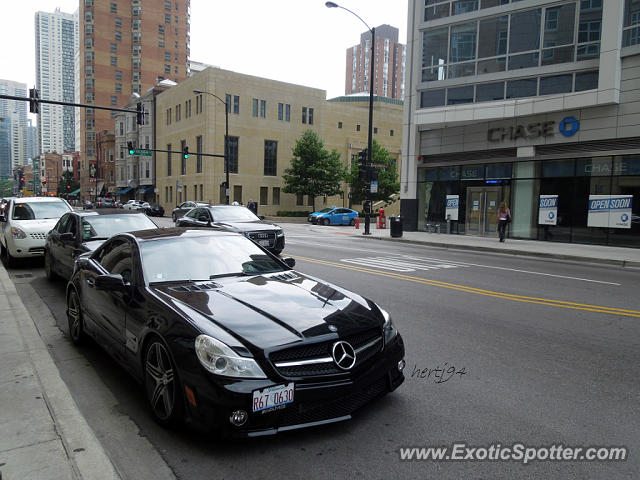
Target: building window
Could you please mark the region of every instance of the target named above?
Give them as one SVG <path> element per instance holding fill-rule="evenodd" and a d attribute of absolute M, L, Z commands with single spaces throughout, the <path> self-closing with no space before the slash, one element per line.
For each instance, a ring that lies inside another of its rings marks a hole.
<path fill-rule="evenodd" d="M 117 4 L 115 3 L 110 3 L 110 13 L 117 13 Z"/>
<path fill-rule="evenodd" d="M 285 120 L 286 122 L 290 122 L 290 114 L 291 108 L 290 104 L 286 104 L 285 107 Z"/>
<path fill-rule="evenodd" d="M 262 118 L 266 118 L 266 101 L 264 100 L 260 100 L 260 117 Z"/>
<path fill-rule="evenodd" d="M 356 131 L 360 131 L 360 124 L 357 124 L 356 127 Z"/>
<path fill-rule="evenodd" d="M 165 186 L 165 202 L 168 203 L 169 201 L 169 187 L 167 186 Z"/>
<path fill-rule="evenodd" d="M 268 187 L 260 187 L 260 197 L 259 202 L 260 200 L 260 205 L 268 205 Z"/>
<path fill-rule="evenodd" d="M 158 33 L 164 35 L 165 31 L 165 29 L 164 25 L 160 24 L 159 26 L 158 24 Z"/>
<path fill-rule="evenodd" d="M 253 98 L 253 117 L 258 117 L 258 107 L 259 103 L 258 99 Z"/>
<path fill-rule="evenodd" d="M 308 121 L 309 125 L 313 125 L 314 121 L 313 116 L 314 118 L 314 109 L 310 107 L 308 111 Z"/>
<path fill-rule="evenodd" d="M 394 130 L 392 130 L 394 129 L 390 130 L 390 136 L 393 137 L 394 135 Z"/>
<path fill-rule="evenodd" d="M 278 103 L 278 120 L 282 121 L 284 117 L 284 104 L 282 103 Z"/>
<path fill-rule="evenodd" d="M 203 202 L 203 184 L 200 184 L 199 187 L 199 201 Z"/>
<path fill-rule="evenodd" d="M 115 86 L 115 93 L 122 93 L 122 84 L 120 83 L 116 83 Z"/>
<path fill-rule="evenodd" d="M 307 123 L 307 107 L 302 107 L 302 123 L 305 124 Z"/>
<path fill-rule="evenodd" d="M 171 74 L 171 66 L 166 64 L 164 66 L 164 73 L 167 74 Z"/>
<path fill-rule="evenodd" d="M 158 47 L 161 48 L 165 48 L 165 42 L 164 38 L 158 38 Z"/>
<path fill-rule="evenodd" d="M 171 60 L 171 53 L 169 52 L 165 52 L 164 55 L 165 61 L 170 62 Z"/>
<path fill-rule="evenodd" d="M 110 65 L 113 66 L 117 66 L 118 64 L 118 57 L 114 56 L 111 56 L 110 59 Z"/>
<path fill-rule="evenodd" d="M 280 205 L 280 187 L 273 187 L 272 192 L 272 205 Z"/>
<path fill-rule="evenodd" d="M 238 174 L 239 154 L 239 137 L 235 136 L 228 136 L 228 153 L 229 169 L 229 173 Z"/>
<path fill-rule="evenodd" d="M 166 24 L 170 24 L 171 22 L 171 15 L 169 14 L 165 14 L 164 19 L 165 17 L 165 22 Z"/>
<path fill-rule="evenodd" d="M 304 196 L 301 194 L 296 194 L 296 206 L 302 206 L 304 203 Z"/>
<path fill-rule="evenodd" d="M 226 94 L 225 97 L 225 104 L 226 112 L 229 113 L 231 112 L 232 104 L 231 105 L 231 100 L 232 98 L 230 94 Z"/>
<path fill-rule="evenodd" d="M 185 118 L 190 118 L 191 116 L 192 111 L 191 106 L 192 102 L 191 99 L 188 99 L 185 103 Z"/>
<path fill-rule="evenodd" d="M 172 109 L 170 108 L 169 107 L 166 111 L 166 125 L 171 125 L 172 121 Z"/>
<path fill-rule="evenodd" d="M 202 113 L 203 109 L 202 96 L 202 94 L 200 94 L 196 96 L 196 114 Z"/>
<path fill-rule="evenodd" d="M 122 81 L 122 71 L 118 70 L 116 70 L 115 73 L 115 80 L 118 81 Z"/>
<path fill-rule="evenodd" d="M 175 106 L 175 118 L 176 122 L 181 120 L 181 104 L 179 104 Z"/>
<path fill-rule="evenodd" d="M 343 124 L 342 123 L 340 120 L 338 123 L 338 129 L 342 129 Z"/>
<path fill-rule="evenodd" d="M 623 20 L 623 33 L 622 46 L 640 45 L 640 2 L 637 0 L 626 0 Z"/>
<path fill-rule="evenodd" d="M 115 43 L 110 43 L 110 53 L 117 53 L 117 44 Z"/>
<path fill-rule="evenodd" d="M 201 135 L 196 137 L 196 155 L 197 153 L 196 162 L 196 173 L 202 173 L 202 137 Z"/>
<path fill-rule="evenodd" d="M 117 96 L 113 96 L 113 94 L 110 98 L 111 106 L 116 106 L 118 102 L 118 100 Z"/>
<path fill-rule="evenodd" d="M 264 145 L 264 176 L 273 176 L 277 175 L 277 141 L 271 140 L 265 140 Z"/>
<path fill-rule="evenodd" d="M 116 18 L 114 21 L 115 27 L 117 29 L 122 28 L 122 20 L 120 18 Z"/>
<path fill-rule="evenodd" d="M 171 152 L 172 146 L 171 144 L 167 144 L 167 176 L 172 176 L 172 156 Z"/>
<path fill-rule="evenodd" d="M 238 95 L 234 95 L 233 100 L 233 113 L 235 114 L 239 114 L 239 97 Z"/>
<path fill-rule="evenodd" d="M 169 0 L 165 0 L 164 5 L 164 9 L 167 11 L 171 11 L 171 2 Z"/>

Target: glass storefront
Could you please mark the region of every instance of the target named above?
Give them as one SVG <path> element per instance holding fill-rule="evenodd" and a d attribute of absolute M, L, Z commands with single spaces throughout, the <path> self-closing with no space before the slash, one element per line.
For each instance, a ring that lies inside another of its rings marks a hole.
<path fill-rule="evenodd" d="M 449 229 L 452 234 L 496 236 L 497 206 L 504 200 L 512 211 L 512 222 L 509 228 L 509 237 L 550 241 L 623 246 L 640 248 L 640 155 L 623 155 L 552 160 L 545 160 L 452 166 L 418 169 L 418 229 L 445 232 Z M 596 226 L 589 213 L 590 198 L 608 198 L 608 196 L 631 196 L 629 228 L 615 228 Z M 555 225 L 539 225 L 539 195 L 558 195 Z M 457 197 L 457 220 L 446 219 L 451 210 L 447 210 L 447 196 L 451 199 Z"/>

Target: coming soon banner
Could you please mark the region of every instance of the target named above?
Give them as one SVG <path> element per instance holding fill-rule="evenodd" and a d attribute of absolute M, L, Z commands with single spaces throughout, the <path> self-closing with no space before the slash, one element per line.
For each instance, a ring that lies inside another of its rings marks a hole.
<path fill-rule="evenodd" d="M 632 201 L 633 195 L 589 195 L 588 227 L 623 228 L 631 228 Z"/>

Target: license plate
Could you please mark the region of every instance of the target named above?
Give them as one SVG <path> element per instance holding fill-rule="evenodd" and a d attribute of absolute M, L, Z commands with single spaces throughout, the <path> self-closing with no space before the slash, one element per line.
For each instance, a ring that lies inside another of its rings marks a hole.
<path fill-rule="evenodd" d="M 253 397 L 252 408 L 253 412 L 257 412 L 266 409 L 292 403 L 294 399 L 294 382 L 278 385 L 261 390 L 257 390 L 253 392 Z"/>
<path fill-rule="evenodd" d="M 262 246 L 270 246 L 270 241 L 268 240 L 259 240 L 259 244 Z"/>

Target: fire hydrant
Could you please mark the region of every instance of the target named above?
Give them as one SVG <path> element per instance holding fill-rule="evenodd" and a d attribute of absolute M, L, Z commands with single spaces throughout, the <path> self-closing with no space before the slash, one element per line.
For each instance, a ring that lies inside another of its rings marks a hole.
<path fill-rule="evenodd" d="M 360 220 L 359 217 L 355 217 L 355 229 L 359 229 Z"/>
<path fill-rule="evenodd" d="M 378 215 L 378 217 L 377 228 L 382 229 L 386 229 L 386 218 L 385 213 L 383 208 L 379 208 Z"/>

